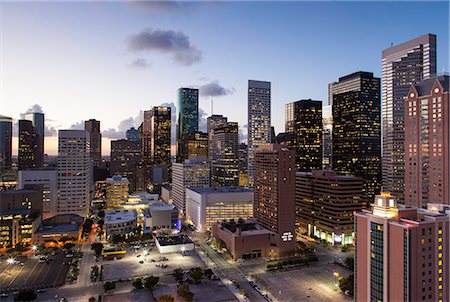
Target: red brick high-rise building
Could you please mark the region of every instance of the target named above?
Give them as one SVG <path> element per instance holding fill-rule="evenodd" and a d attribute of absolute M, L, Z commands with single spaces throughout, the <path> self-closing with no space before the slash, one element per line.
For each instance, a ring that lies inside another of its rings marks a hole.
<path fill-rule="evenodd" d="M 443 75 L 425 80 L 411 86 L 405 102 L 405 202 L 406 206 L 425 207 L 430 203 L 449 204 L 450 177 L 449 172 L 449 122 L 450 118 L 449 91 L 450 76 Z"/>

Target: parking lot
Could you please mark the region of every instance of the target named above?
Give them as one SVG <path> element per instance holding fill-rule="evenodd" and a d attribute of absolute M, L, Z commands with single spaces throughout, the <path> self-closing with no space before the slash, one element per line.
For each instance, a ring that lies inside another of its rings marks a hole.
<path fill-rule="evenodd" d="M 0 268 L 0 292 L 9 292 L 24 288 L 33 288 L 37 289 L 58 286 L 63 284 L 69 267 L 63 263 L 67 260 L 63 254 L 57 254 L 53 256 L 49 256 L 48 263 L 44 262 L 39 262 L 39 257 L 35 256 L 28 257 L 18 257 L 14 258 L 14 264 L 9 263 L 8 258 L 4 257 L 1 259 Z"/>
<path fill-rule="evenodd" d="M 328 302 L 341 301 L 352 301 L 352 299 L 341 292 L 337 285 L 339 276 L 345 276 L 349 275 L 349 271 L 337 265 L 330 264 L 305 267 L 293 270 L 277 272 L 270 272 L 262 274 L 258 274 L 257 277 L 276 298 L 281 301 L 319 301 Z"/>
<path fill-rule="evenodd" d="M 172 273 L 176 268 L 187 269 L 197 267 L 204 268 L 204 264 L 194 251 L 184 253 L 184 255 L 178 253 L 160 254 L 156 248 L 157 247 L 145 247 L 136 251 L 134 248 L 128 248 L 126 255 L 124 258 L 116 260 L 104 260 L 98 263 L 103 265 L 103 280 L 113 280 L 129 278 L 137 276 L 154 275 L 160 275 Z M 163 261 L 164 256 L 169 260 Z M 148 253 L 143 253 L 145 249 Z"/>

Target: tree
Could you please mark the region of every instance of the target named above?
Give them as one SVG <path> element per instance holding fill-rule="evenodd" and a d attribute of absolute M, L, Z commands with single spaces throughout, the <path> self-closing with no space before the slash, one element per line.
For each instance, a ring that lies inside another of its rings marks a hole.
<path fill-rule="evenodd" d="M 199 268 L 193 268 L 192 270 L 191 268 L 192 278 L 195 284 L 200 284 L 202 279 L 204 275 L 203 270 Z"/>
<path fill-rule="evenodd" d="M 347 257 L 345 260 L 345 266 L 351 270 L 352 271 L 354 271 L 354 258 L 352 257 Z"/>
<path fill-rule="evenodd" d="M 142 278 L 137 278 L 133 280 L 132 285 L 137 289 L 142 289 L 143 287 Z"/>
<path fill-rule="evenodd" d="M 100 210 L 98 213 L 98 217 L 100 218 L 104 218 L 105 216 L 105 211 L 104 210 Z"/>
<path fill-rule="evenodd" d="M 193 300 L 194 294 L 190 291 L 189 286 L 188 284 L 184 283 L 177 289 L 177 294 L 181 297 L 185 299 L 188 302 L 192 302 Z"/>
<path fill-rule="evenodd" d="M 104 246 L 103 244 L 99 242 L 96 242 L 91 245 L 91 250 L 93 250 L 97 256 L 100 256 Z"/>
<path fill-rule="evenodd" d="M 165 294 L 166 295 L 159 296 L 156 300 L 156 302 L 173 302 L 175 301 L 173 296 Z"/>
<path fill-rule="evenodd" d="M 145 281 L 144 285 L 146 289 L 149 289 L 152 293 L 154 288 L 158 283 L 159 281 L 159 277 L 151 276 L 150 276 L 146 278 Z"/>
<path fill-rule="evenodd" d="M 72 249 L 75 245 L 75 244 L 70 242 L 66 242 L 65 244 L 64 242 L 63 248 L 68 250 Z"/>
<path fill-rule="evenodd" d="M 107 292 L 111 290 L 115 289 L 116 285 L 115 286 L 115 282 L 107 282 L 103 284 L 103 288 L 105 292 Z"/>
<path fill-rule="evenodd" d="M 37 294 L 34 290 L 30 289 L 24 289 L 26 290 L 22 290 L 15 296 L 14 301 L 33 301 L 37 299 Z"/>
<path fill-rule="evenodd" d="M 90 297 L 88 301 L 89 302 L 96 302 L 97 301 L 95 297 Z"/>
<path fill-rule="evenodd" d="M 86 234 L 90 233 L 92 229 L 93 223 L 92 219 L 87 218 L 84 223 L 83 226 L 83 233 Z"/>
<path fill-rule="evenodd" d="M 348 295 L 353 297 L 354 291 L 354 275 L 352 274 L 347 277 L 343 277 L 339 279 L 339 286 L 342 292 L 346 293 L 347 294 L 348 292 Z"/>
<path fill-rule="evenodd" d="M 102 219 L 100 219 L 97 224 L 98 224 L 98 225 L 102 230 L 104 226 L 104 220 Z"/>
<path fill-rule="evenodd" d="M 213 272 L 212 270 L 208 268 L 208 269 L 205 270 L 204 273 L 205 276 L 210 279 L 212 277 L 213 273 Z"/>
<path fill-rule="evenodd" d="M 179 268 L 174 270 L 173 274 L 172 274 L 177 282 L 181 282 L 183 279 L 183 273 L 182 269 Z"/>

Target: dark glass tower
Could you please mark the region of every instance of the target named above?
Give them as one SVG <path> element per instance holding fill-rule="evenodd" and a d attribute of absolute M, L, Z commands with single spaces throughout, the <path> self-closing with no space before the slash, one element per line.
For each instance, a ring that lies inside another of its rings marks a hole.
<path fill-rule="evenodd" d="M 35 113 L 26 114 L 24 119 L 32 121 L 32 125 L 34 128 L 34 134 L 35 138 L 34 139 L 35 147 L 34 156 L 35 154 L 34 163 L 34 167 L 42 167 L 44 163 L 44 149 L 45 127 L 45 117 L 43 113 L 37 112 L 33 112 Z"/>
<path fill-rule="evenodd" d="M 93 119 L 89 119 L 91 120 L 85 121 L 85 131 L 89 132 L 90 134 L 90 156 L 92 160 L 95 167 L 100 167 L 102 162 L 101 153 L 101 138 L 102 138 L 100 130 L 100 121 Z"/>
<path fill-rule="evenodd" d="M 183 162 L 187 157 L 186 142 L 188 136 L 193 134 L 198 131 L 198 99 L 199 93 L 198 89 L 185 88 L 181 88 L 178 90 L 177 121 L 177 154 L 176 158 L 177 162 Z"/>
<path fill-rule="evenodd" d="M 291 103 L 293 105 L 285 107 L 292 107 L 293 113 L 293 119 L 291 122 L 292 126 L 294 143 L 292 147 L 295 151 L 296 157 L 296 171 L 307 172 L 314 170 L 318 170 L 322 169 L 322 134 L 323 130 L 322 117 L 322 102 L 309 99 L 307 100 L 301 100 Z"/>
<path fill-rule="evenodd" d="M 6 170 L 11 168 L 12 144 L 12 118 L 5 116 L 0 115 L 0 173 L 2 173 Z"/>
<path fill-rule="evenodd" d="M 169 166 L 171 162 L 171 157 L 170 159 L 171 151 L 171 107 L 159 107 L 153 107 L 153 112 L 151 122 L 151 130 L 152 135 L 151 146 L 151 153 L 152 161 L 154 165 L 162 165 Z"/>
<path fill-rule="evenodd" d="M 31 169 L 36 167 L 35 159 L 37 150 L 36 141 L 35 129 L 31 120 L 19 120 L 18 125 L 19 125 L 18 150 L 18 170 L 24 170 Z"/>
<path fill-rule="evenodd" d="M 373 76 L 373 73 L 365 72 L 357 72 L 340 78 L 334 86 L 344 88 L 338 93 L 333 95 L 333 132 L 332 136 L 333 140 L 333 169 L 341 174 L 359 176 L 363 178 L 363 200 L 366 202 L 372 201 L 376 194 L 379 194 L 381 186 L 381 145 L 380 102 L 380 79 Z"/>
<path fill-rule="evenodd" d="M 217 187 L 234 186 L 239 186 L 239 173 L 238 132 L 238 123 L 234 122 L 229 122 L 224 126 L 214 129 L 212 140 L 213 149 L 212 166 L 212 179 L 213 185 Z"/>

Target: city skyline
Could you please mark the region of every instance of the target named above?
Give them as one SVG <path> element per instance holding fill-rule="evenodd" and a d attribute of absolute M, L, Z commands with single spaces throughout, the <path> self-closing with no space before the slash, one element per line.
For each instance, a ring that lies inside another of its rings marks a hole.
<path fill-rule="evenodd" d="M 114 3 L 1 3 L 1 76 L 0 114 L 13 117 L 15 122 L 36 103 L 40 105 L 47 118 L 46 154 L 57 154 L 57 129 L 82 128 L 83 121 L 94 118 L 102 122 L 103 155 L 109 154 L 110 139 L 125 138 L 125 129 L 139 125 L 141 112 L 163 104 L 173 107 L 177 100 L 176 90 L 180 87 L 200 88 L 199 104 L 200 130 L 206 131 L 206 117 L 211 114 L 211 99 L 214 99 L 214 114 L 222 114 L 239 123 L 242 142 L 246 140 L 247 112 L 235 108 L 244 108 L 247 101 L 247 83 L 249 79 L 272 82 L 272 123 L 277 133 L 284 131 L 284 104 L 304 98 L 318 99 L 327 104 L 328 84 L 346 74 L 359 71 L 373 72 L 375 76 L 381 77 L 381 50 L 427 33 L 437 34 L 438 54 L 437 71 L 448 70 L 448 3 L 442 2 L 375 3 L 359 2 L 306 2 L 173 3 Z M 166 37 L 173 47 L 167 47 L 158 43 L 157 37 Z M 17 129 L 13 141 L 13 155 L 17 154 Z M 234 27 L 245 28 L 243 32 L 233 31 Z M 80 25 L 79 15 L 83 14 L 84 25 Z M 26 49 L 34 49 L 32 54 L 25 54 Z M 239 71 L 234 68 L 232 62 L 239 64 Z M 65 106 L 76 103 L 70 111 Z M 55 23 L 60 30 L 54 32 Z M 419 16 L 423 22 L 415 22 Z"/>

